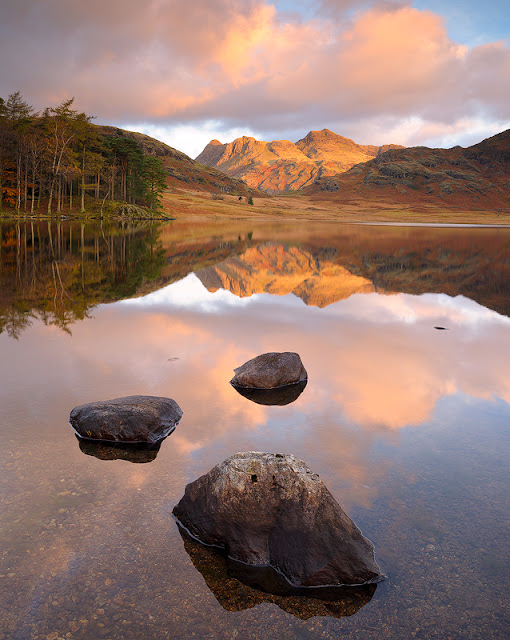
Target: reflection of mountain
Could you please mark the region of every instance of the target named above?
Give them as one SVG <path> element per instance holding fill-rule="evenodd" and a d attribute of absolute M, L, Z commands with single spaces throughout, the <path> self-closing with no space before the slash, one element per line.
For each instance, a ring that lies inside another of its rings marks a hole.
<path fill-rule="evenodd" d="M 75 321 L 87 317 L 88 309 L 97 304 L 149 293 L 184 278 L 194 270 L 208 289 L 225 288 L 240 296 L 265 291 L 276 294 L 294 293 L 308 304 L 321 307 L 359 292 L 445 293 L 451 296 L 462 295 L 510 317 L 510 232 L 506 229 L 458 229 L 379 227 L 321 224 L 298 225 L 272 224 L 246 227 L 233 222 L 226 226 L 212 225 L 197 235 L 194 225 L 173 223 L 163 227 L 146 226 L 138 227 L 95 223 L 26 221 L 0 223 L 0 330 L 18 337 L 35 315 L 66 330 Z"/>
<path fill-rule="evenodd" d="M 416 247 L 410 243 L 386 244 L 380 240 L 377 244 L 366 246 L 319 249 L 268 243 L 246 249 L 239 255 L 230 257 L 216 265 L 198 270 L 196 274 L 210 292 L 222 287 L 241 297 L 264 292 L 279 295 L 292 293 L 299 297 L 308 305 L 323 307 L 358 293 L 382 292 L 387 293 L 403 292 L 412 294 L 443 293 L 453 296 L 461 294 L 506 315 L 510 315 L 510 266 L 504 252 L 510 250 L 507 243 L 498 248 L 490 246 L 488 252 L 467 242 L 465 246 L 455 243 L 450 247 L 428 245 Z"/>
<path fill-rule="evenodd" d="M 373 283 L 365 278 L 352 274 L 349 270 L 326 259 L 315 258 L 312 254 L 298 247 L 289 247 L 273 244 L 267 244 L 247 249 L 241 256 L 230 258 L 213 267 L 203 269 L 195 273 L 210 292 L 222 287 L 241 297 L 264 292 L 279 295 L 293 293 L 309 305 L 324 307 L 336 301 L 347 298 L 354 293 L 366 293 L 375 291 Z"/>
<path fill-rule="evenodd" d="M 191 538 L 179 527 L 185 548 L 195 567 L 202 575 L 207 585 L 223 608 L 229 611 L 239 611 L 251 608 L 263 603 L 273 603 L 288 613 L 304 620 L 317 616 L 346 617 L 356 613 L 371 600 L 378 585 L 368 585 L 364 587 L 339 588 L 332 590 L 321 590 L 320 598 L 318 589 L 308 590 L 313 597 L 302 595 L 276 595 L 253 588 L 233 577 L 237 570 L 242 568 L 239 562 L 228 566 L 224 556 L 216 549 L 205 547 Z"/>

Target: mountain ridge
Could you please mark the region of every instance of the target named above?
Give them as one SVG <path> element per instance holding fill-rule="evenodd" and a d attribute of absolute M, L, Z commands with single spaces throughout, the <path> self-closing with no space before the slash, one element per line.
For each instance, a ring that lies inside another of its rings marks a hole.
<path fill-rule="evenodd" d="M 345 171 L 356 164 L 376 157 L 383 149 L 402 148 L 398 145 L 386 145 L 379 147 L 372 145 L 360 145 L 327 129 L 310 131 L 306 136 L 295 143 L 286 140 L 260 141 L 248 136 L 242 136 L 229 143 L 223 144 L 214 138 L 197 157 L 196 161 L 210 167 L 216 168 L 230 176 L 244 180 L 249 186 L 274 194 L 279 192 L 297 190 L 310 185 L 317 179 L 325 175 L 334 175 L 340 171 Z"/>
<path fill-rule="evenodd" d="M 415 147 L 389 150 L 364 163 L 358 163 L 346 172 L 340 172 L 332 176 L 322 176 L 304 190 L 305 194 L 319 199 L 333 201 L 339 204 L 347 204 L 361 198 L 405 204 L 432 203 L 469 209 L 504 209 L 510 207 L 510 130 L 506 130 L 467 148 L 457 146 L 450 149 Z"/>

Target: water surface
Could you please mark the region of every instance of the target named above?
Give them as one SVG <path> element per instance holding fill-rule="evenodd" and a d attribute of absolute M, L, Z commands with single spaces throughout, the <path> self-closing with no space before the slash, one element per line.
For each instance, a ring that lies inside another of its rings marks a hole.
<path fill-rule="evenodd" d="M 508 470 L 510 403 L 510 231 L 506 229 L 431 229 L 318 225 L 185 225 L 127 227 L 13 222 L 1 224 L 0 320 L 1 558 L 0 564 L 1 638 L 23 639 L 170 638 L 505 638 L 508 625 Z M 170 514 L 188 483 L 236 451 L 259 450 L 296 454 L 318 473 L 342 506 L 374 543 L 379 564 L 388 577 L 364 602 L 342 609 L 309 599 L 279 600 L 251 590 L 229 578 L 219 560 L 187 545 Z M 174 397 L 185 413 L 178 427 L 151 456 L 117 460 L 80 446 L 68 422 L 69 411 L 80 403 L 134 394 Z M 297 350 L 309 373 L 309 383 L 296 401 L 285 406 L 263 406 L 241 396 L 228 384 L 234 368 L 260 352 Z"/>

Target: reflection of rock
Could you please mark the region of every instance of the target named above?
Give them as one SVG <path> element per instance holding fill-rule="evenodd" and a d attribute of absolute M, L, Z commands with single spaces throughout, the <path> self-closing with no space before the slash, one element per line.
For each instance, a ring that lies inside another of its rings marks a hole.
<path fill-rule="evenodd" d="M 261 389 L 273 389 L 284 386 L 293 384 L 307 380 L 307 373 L 298 354 L 291 352 L 276 353 L 276 352 L 265 353 L 250 360 L 234 370 L 235 375 L 230 382 L 233 386 L 238 387 Z"/>
<path fill-rule="evenodd" d="M 223 608 L 229 611 L 242 611 L 266 602 L 275 604 L 288 613 L 302 619 L 307 619 L 314 616 L 327 616 L 340 617 L 353 615 L 363 606 L 369 602 L 376 591 L 377 585 L 373 584 L 356 587 L 314 588 L 292 588 L 286 580 L 270 567 L 253 567 L 229 560 L 226 556 L 216 549 L 204 546 L 189 536 L 182 527 L 179 527 L 185 548 L 195 567 L 201 574 L 209 588 Z"/>
<path fill-rule="evenodd" d="M 380 570 L 375 562 L 373 546 L 346 515 L 317 475 L 312 473 L 303 462 L 291 455 L 246 452 L 236 454 L 214 468 L 207 474 L 187 485 L 184 496 L 173 511 L 176 518 L 201 542 L 226 549 L 230 558 L 253 565 L 275 567 L 295 587 L 357 585 L 374 582 L 381 579 Z"/>
<path fill-rule="evenodd" d="M 115 442 L 134 443 L 138 442 L 155 443 L 167 436 L 174 430 L 182 416 L 182 411 L 175 401 L 169 398 L 136 395 L 107 401 L 95 402 L 76 407 L 70 413 L 70 423 L 80 437 L 88 439 Z"/>
<path fill-rule="evenodd" d="M 307 380 L 273 389 L 260 389 L 246 388 L 233 385 L 236 390 L 243 396 L 252 401 L 258 404 L 265 405 L 278 405 L 282 406 L 292 403 L 300 396 L 307 384 Z"/>
<path fill-rule="evenodd" d="M 78 437 L 80 450 L 85 454 L 92 456 L 102 460 L 125 460 L 134 463 L 147 463 L 152 461 L 156 458 L 161 445 L 161 441 L 155 444 L 150 445 L 143 443 L 127 443 L 129 444 L 100 441 L 88 440 Z"/>

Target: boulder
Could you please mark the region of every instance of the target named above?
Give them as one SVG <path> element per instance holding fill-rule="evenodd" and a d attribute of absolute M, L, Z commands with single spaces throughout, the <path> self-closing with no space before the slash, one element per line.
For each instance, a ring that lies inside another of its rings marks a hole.
<path fill-rule="evenodd" d="M 175 428 L 183 415 L 182 411 L 178 405 L 173 399 L 161 397 L 135 395 L 111 400 L 91 403 L 75 407 L 70 413 L 70 423 L 80 438 L 113 442 L 134 443 L 143 442 L 153 444 L 168 436 Z"/>
<path fill-rule="evenodd" d="M 291 455 L 251 452 L 235 454 L 187 486 L 183 497 L 173 510 L 175 518 L 201 543 L 223 548 L 229 557 L 240 562 L 261 567 L 270 566 L 286 578 L 293 587 L 360 585 L 378 582 L 383 578 L 374 558 L 374 548 L 344 512 L 317 475 L 311 472 L 304 462 Z"/>
<path fill-rule="evenodd" d="M 234 369 L 235 375 L 230 382 L 234 387 L 265 389 L 272 389 L 302 382 L 307 380 L 307 373 L 298 354 L 291 352 L 270 352 L 258 356 L 248 361 L 239 367 Z"/>

